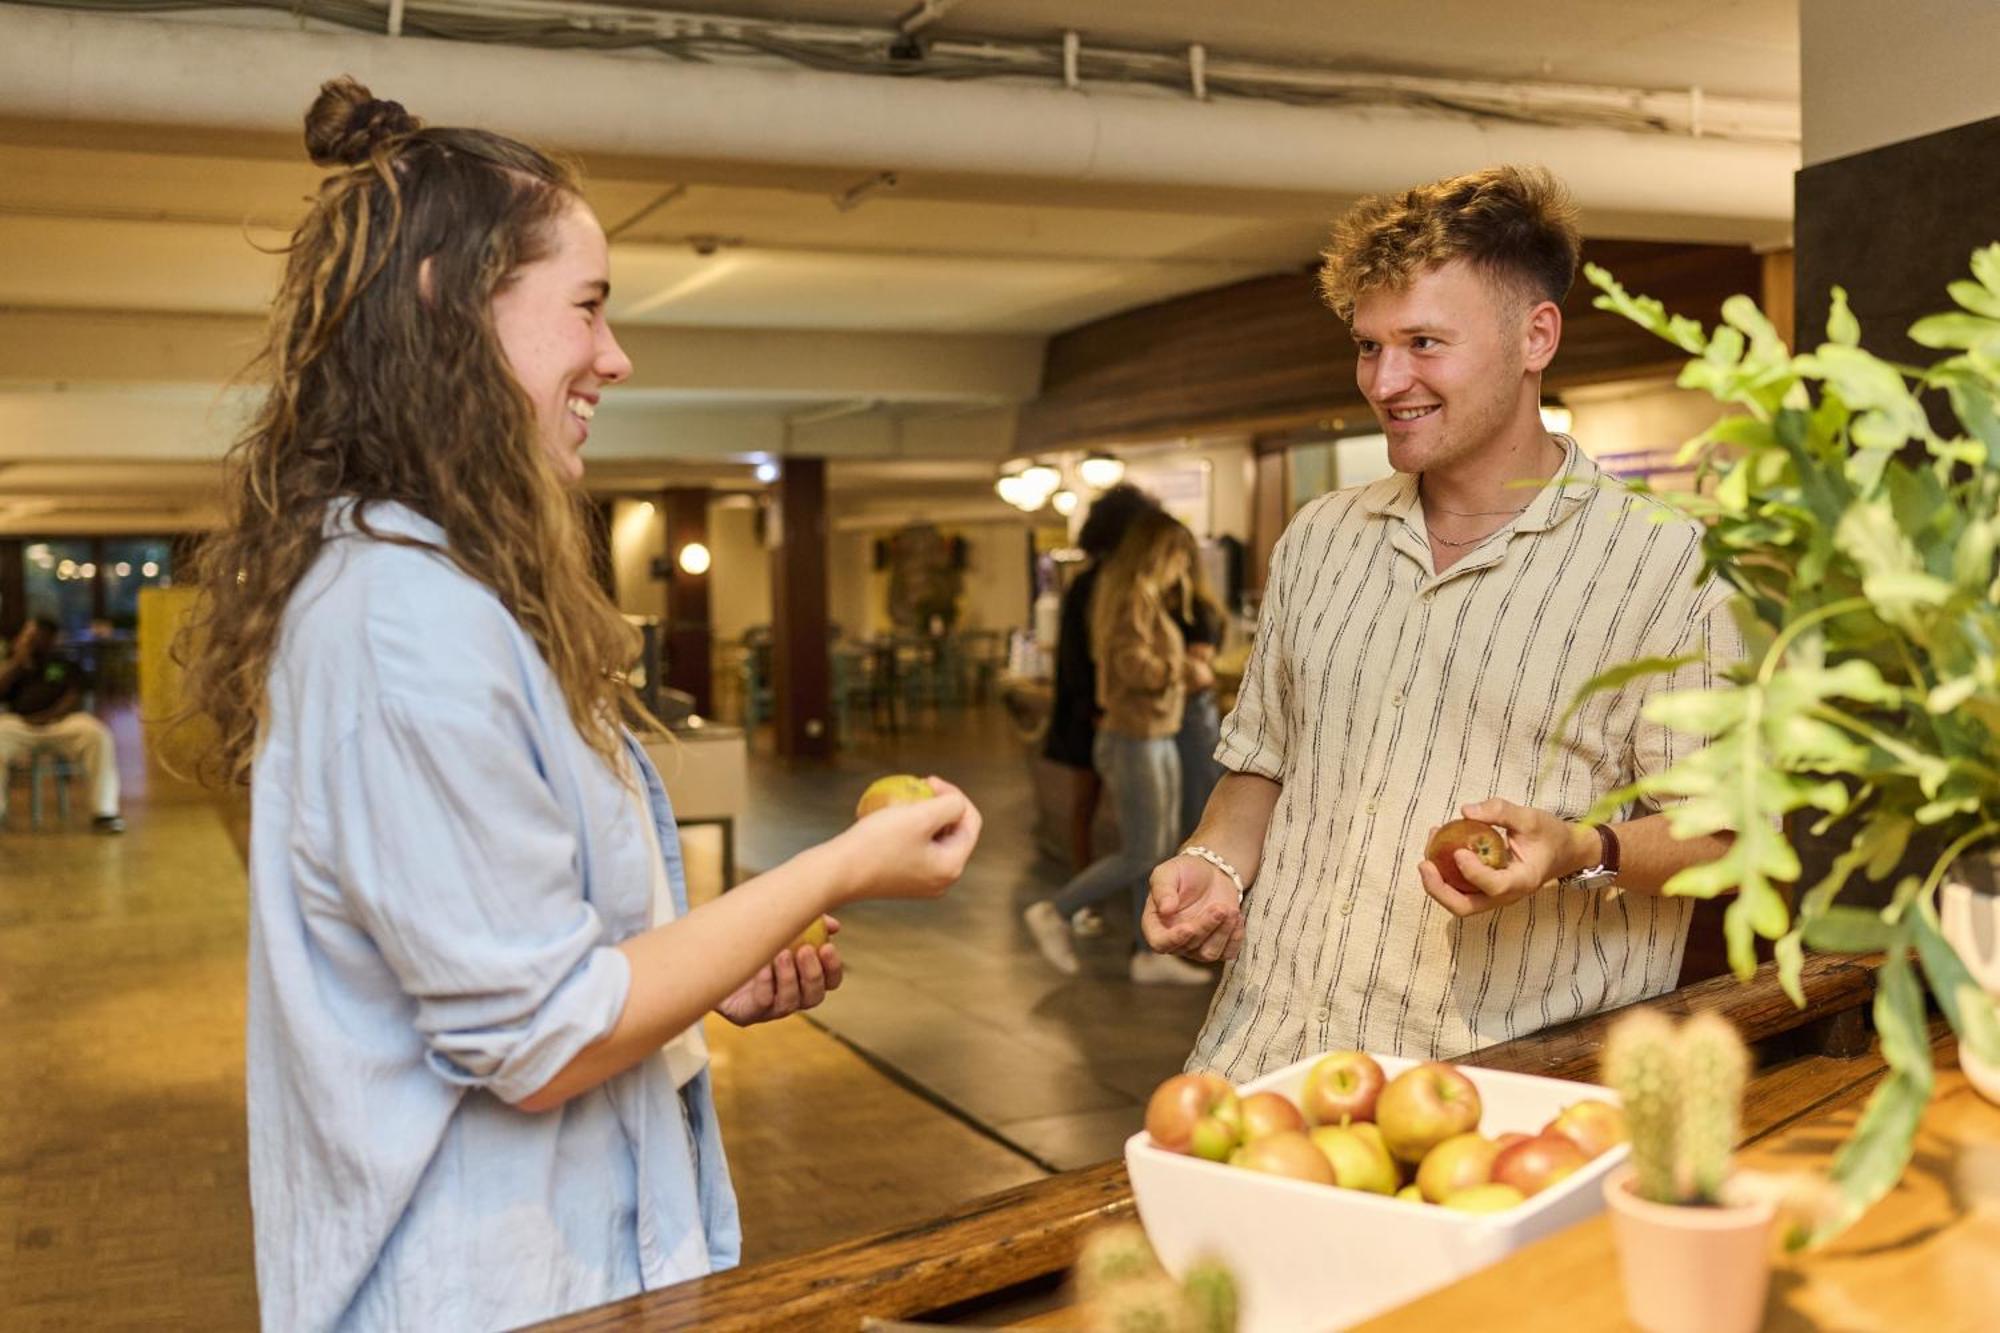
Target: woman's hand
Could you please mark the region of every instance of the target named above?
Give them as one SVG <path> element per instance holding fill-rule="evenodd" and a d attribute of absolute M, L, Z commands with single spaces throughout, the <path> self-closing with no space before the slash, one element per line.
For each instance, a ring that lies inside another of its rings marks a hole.
<path fill-rule="evenodd" d="M 982 824 L 978 810 L 959 789 L 937 777 L 927 779 L 938 795 L 929 800 L 889 806 L 864 817 L 826 845 L 839 857 L 845 900 L 872 898 L 936 898 L 959 879 L 977 842 Z"/>
<path fill-rule="evenodd" d="M 843 965 L 836 945 L 829 943 L 816 947 L 804 945 L 782 952 L 718 1005 L 717 1012 L 739 1027 L 775 1020 L 820 1005 L 829 992 L 838 988 L 843 978 Z M 840 929 L 838 921 L 829 916 L 824 918 L 829 938 Z"/>
<path fill-rule="evenodd" d="M 1199 657 L 1191 656 L 1186 659 L 1184 674 L 1184 683 L 1188 690 L 1198 692 L 1215 686 L 1216 677 L 1213 667 L 1205 660 Z"/>

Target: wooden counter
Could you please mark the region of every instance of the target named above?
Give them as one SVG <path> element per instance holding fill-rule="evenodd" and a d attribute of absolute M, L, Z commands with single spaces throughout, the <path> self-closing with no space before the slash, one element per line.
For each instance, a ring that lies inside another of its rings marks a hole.
<path fill-rule="evenodd" d="M 945 1217 L 655 1291 L 540 1325 L 549 1333 L 697 1329 L 718 1331 L 857 1330 L 865 1317 L 1001 1325 L 1020 1322 L 1022 1295 L 1045 1294 L 1061 1280 L 1084 1233 L 1104 1222 L 1132 1217 L 1133 1205 L 1122 1161 L 1115 1160 L 978 1200 Z M 1729 1017 L 1758 1051 L 1759 1067 L 1746 1100 L 1745 1138 L 1754 1142 L 1863 1096 L 1881 1078 L 1883 1066 L 1869 1051 L 1864 1008 L 1873 996 L 1876 960 L 1817 955 L 1806 962 L 1807 1009 L 1796 1010 L 1783 995 L 1769 964 L 1748 984 L 1726 977 L 1700 982 L 1646 1003 L 1674 1015 L 1709 1010 Z M 1594 1079 L 1600 1045 L 1614 1015 L 1609 1013 L 1459 1058 L 1461 1062 L 1558 1078 Z"/>
<path fill-rule="evenodd" d="M 1955 1067 L 1940 1069 L 1936 1091 L 1923 1119 L 1912 1164 L 1896 1188 L 1832 1244 L 1816 1252 L 1781 1257 L 1775 1267 L 1764 1329 L 1951 1332 L 2000 1328 L 2000 1108 L 1983 1101 Z M 1628 1329 L 1609 1218 L 1601 1215 L 1519 1251 L 1488 1269 L 1358 1327 L 1368 1333 L 1429 1333 L 1436 1329 L 1473 1328 L 1489 1333 Z M 1839 1107 L 1763 1140 L 1742 1155 L 1743 1165 L 1775 1171 L 1824 1170 L 1860 1114 L 1861 1088 L 1842 1095 Z M 1954 1047 L 1945 1040 L 1939 1064 L 1950 1062 Z"/>

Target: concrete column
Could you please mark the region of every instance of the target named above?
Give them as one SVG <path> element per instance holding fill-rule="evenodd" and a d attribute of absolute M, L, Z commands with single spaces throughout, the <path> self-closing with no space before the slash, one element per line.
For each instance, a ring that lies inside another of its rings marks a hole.
<path fill-rule="evenodd" d="M 773 687 L 777 753 L 787 757 L 827 758 L 832 752 L 830 630 L 828 611 L 828 530 L 826 506 L 826 467 L 824 459 L 786 458 L 775 489 L 772 585 L 773 625 Z"/>
<path fill-rule="evenodd" d="M 712 658 L 713 648 L 710 608 L 710 545 L 706 521 L 711 492 L 707 487 L 671 488 L 660 493 L 665 525 L 666 607 L 664 642 L 667 686 L 693 695 L 697 712 L 709 714 L 713 706 Z"/>

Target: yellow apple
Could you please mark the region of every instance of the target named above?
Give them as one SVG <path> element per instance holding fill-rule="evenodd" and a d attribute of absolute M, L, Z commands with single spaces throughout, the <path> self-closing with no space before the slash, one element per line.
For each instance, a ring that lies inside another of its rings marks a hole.
<path fill-rule="evenodd" d="M 877 779 L 866 788 L 856 807 L 856 819 L 862 818 L 891 805 L 924 801 L 938 794 L 924 778 L 906 774 L 896 774 Z"/>
<path fill-rule="evenodd" d="M 788 950 L 794 951 L 800 948 L 808 947 L 817 948 L 828 943 L 829 933 L 826 922 L 826 917 L 822 915 L 815 918 L 788 946 Z"/>

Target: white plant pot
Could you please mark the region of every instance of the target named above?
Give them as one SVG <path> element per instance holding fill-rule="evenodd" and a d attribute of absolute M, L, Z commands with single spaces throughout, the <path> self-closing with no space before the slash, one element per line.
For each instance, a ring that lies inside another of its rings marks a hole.
<path fill-rule="evenodd" d="M 1938 903 L 1942 933 L 1974 979 L 1989 994 L 2000 1000 L 2000 894 L 1982 892 L 1953 878 L 1942 885 Z M 1986 1064 L 1961 1045 L 1959 1052 L 1959 1065 L 1971 1083 L 1988 1100 L 2000 1105 L 2000 1067 Z"/>

